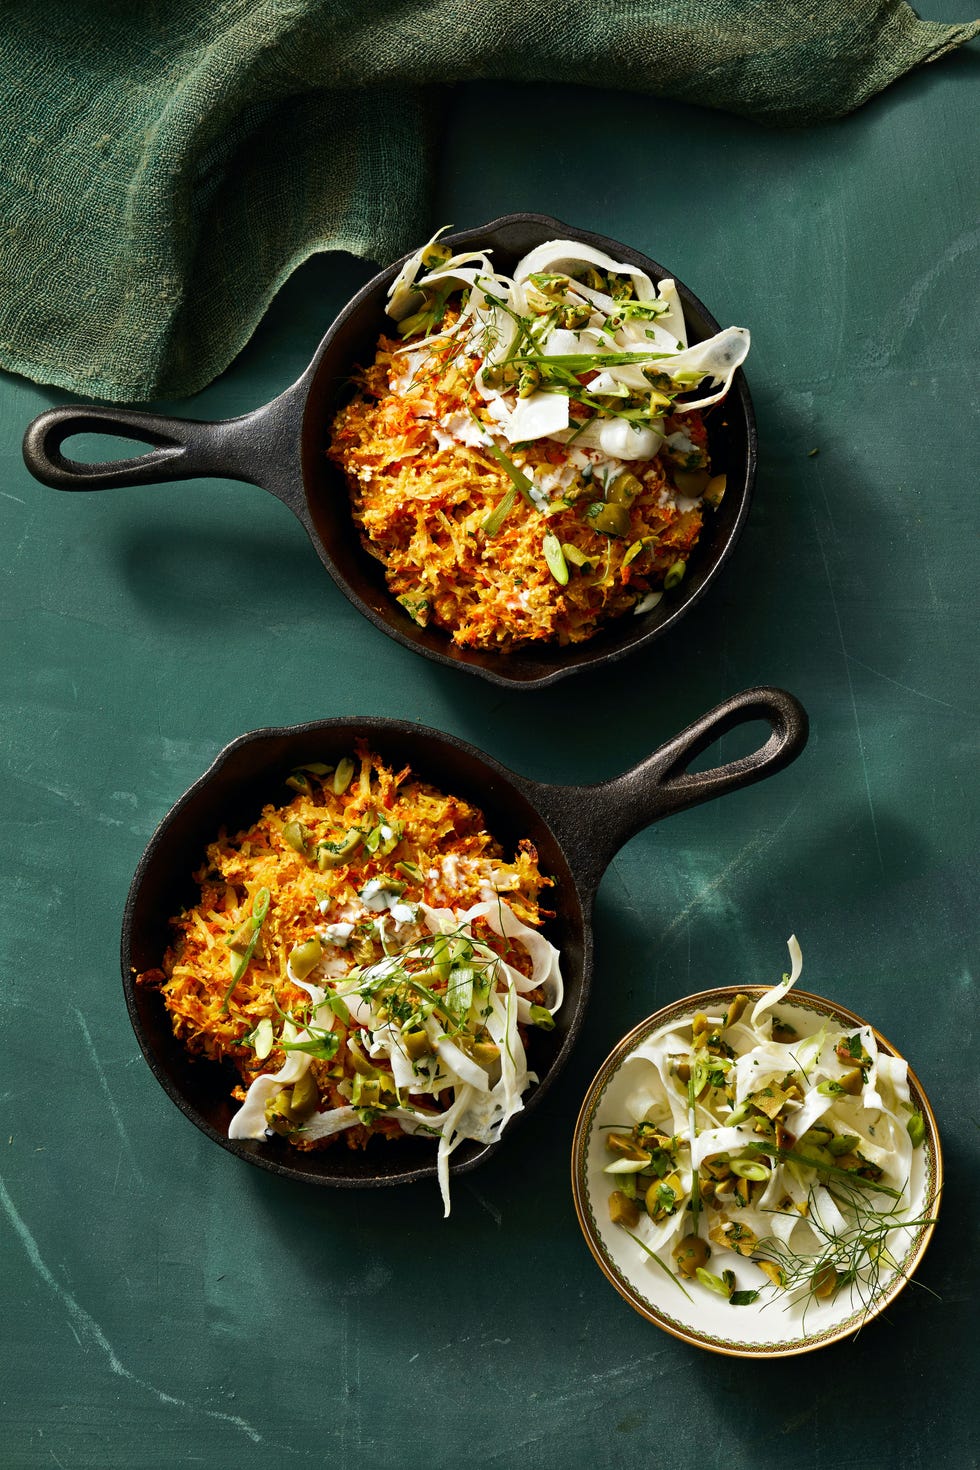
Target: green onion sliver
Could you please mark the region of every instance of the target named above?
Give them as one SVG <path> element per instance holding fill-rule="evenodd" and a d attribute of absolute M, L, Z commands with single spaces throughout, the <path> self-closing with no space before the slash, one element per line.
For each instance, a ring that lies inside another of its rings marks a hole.
<path fill-rule="evenodd" d="M 542 545 L 545 558 L 549 570 L 557 583 L 562 586 L 567 585 L 569 578 L 569 571 L 561 543 L 553 533 L 549 532 L 544 535 Z"/>
<path fill-rule="evenodd" d="M 487 537 L 491 538 L 497 535 L 515 503 L 517 495 L 516 489 L 512 487 L 504 496 L 492 512 L 487 515 L 482 524 L 482 530 Z"/>
<path fill-rule="evenodd" d="M 258 889 L 253 899 L 251 920 L 253 924 L 253 931 L 248 944 L 235 970 L 230 984 L 224 996 L 221 1008 L 221 1013 L 227 1012 L 231 996 L 246 972 L 257 945 L 262 925 L 267 913 L 271 897 L 269 889 L 265 887 Z"/>

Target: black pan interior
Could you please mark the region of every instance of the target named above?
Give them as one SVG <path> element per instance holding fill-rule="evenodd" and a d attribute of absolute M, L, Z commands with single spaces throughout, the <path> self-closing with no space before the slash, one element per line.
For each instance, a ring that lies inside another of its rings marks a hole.
<path fill-rule="evenodd" d="M 574 877 L 556 839 L 512 776 L 471 747 L 437 732 L 388 720 L 334 721 L 255 733 L 234 743 L 168 815 L 151 841 L 133 881 L 123 927 L 122 966 L 127 1003 L 138 1040 L 155 1075 L 186 1116 L 214 1140 L 256 1164 L 296 1178 L 336 1185 L 393 1184 L 435 1171 L 435 1144 L 421 1138 L 373 1139 L 365 1150 L 350 1150 L 341 1138 L 327 1150 L 303 1154 L 277 1139 L 270 1142 L 228 1141 L 227 1128 L 237 1105 L 228 1096 L 238 1077 L 233 1068 L 191 1058 L 175 1039 L 159 994 L 133 984 L 135 974 L 159 966 L 170 938 L 168 919 L 198 897 L 192 874 L 202 866 L 206 847 L 224 826 L 231 833 L 250 825 L 267 802 L 282 803 L 291 795 L 283 780 L 295 766 L 314 759 L 335 763 L 353 750 L 354 738 L 363 737 L 381 757 L 399 767 L 408 763 L 420 778 L 482 807 L 488 828 L 508 854 L 524 836 L 538 847 L 542 870 L 556 879 L 553 902 L 544 904 L 557 910 L 545 932 L 561 952 L 566 995 L 554 1032 L 534 1031 L 531 1065 L 542 1081 L 525 1097 L 525 1108 L 534 1107 L 567 1055 L 584 1011 L 592 945 Z M 467 1141 L 453 1155 L 454 1172 L 474 1164 L 489 1152 L 485 1146 Z"/>
<path fill-rule="evenodd" d="M 303 477 L 309 515 L 327 557 L 376 623 L 400 638 L 437 656 L 505 683 L 541 683 L 603 658 L 615 658 L 661 632 L 699 598 L 709 577 L 737 538 L 746 514 L 755 473 L 755 421 L 743 374 L 739 373 L 726 401 L 705 415 L 713 464 L 728 471 L 728 488 L 718 512 L 709 515 L 682 587 L 649 613 L 613 622 L 586 643 L 572 648 L 545 648 L 501 654 L 457 648 L 440 630 L 417 628 L 386 590 L 382 566 L 364 551 L 350 514 L 347 488 L 341 471 L 325 457 L 333 414 L 350 393 L 352 368 L 372 361 L 379 336 L 393 328 L 383 309 L 388 285 L 399 268 L 397 264 L 363 289 L 341 314 L 319 350 L 303 420 L 302 445 Z M 492 247 L 494 262 L 506 272 L 530 249 L 550 238 L 575 238 L 644 269 L 656 281 L 671 273 L 636 251 L 609 240 L 539 216 L 514 216 L 481 229 L 445 237 L 457 247 Z M 718 325 L 698 299 L 678 282 L 691 340 L 702 340 L 718 331 Z"/>

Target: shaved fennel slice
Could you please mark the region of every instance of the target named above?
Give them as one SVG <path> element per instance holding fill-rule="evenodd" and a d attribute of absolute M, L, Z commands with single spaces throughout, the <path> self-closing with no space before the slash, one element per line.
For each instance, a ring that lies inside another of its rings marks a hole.
<path fill-rule="evenodd" d="M 686 1095 L 682 1096 L 675 1087 L 668 1086 L 667 1080 L 670 1074 L 670 1056 L 688 1051 L 690 1043 L 682 1039 L 679 1034 L 669 1030 L 652 1038 L 625 1060 L 629 1063 L 639 1060 L 648 1062 L 654 1068 L 662 1090 L 665 1103 L 670 1112 L 671 1120 L 670 1132 L 679 1136 L 689 1137 L 689 1114 Z"/>
<path fill-rule="evenodd" d="M 667 304 L 669 310 L 658 319 L 657 325 L 664 333 L 672 335 L 685 348 L 688 344 L 687 331 L 683 308 L 675 282 L 672 278 L 664 278 L 659 283 L 657 292 L 659 299 Z"/>
<path fill-rule="evenodd" d="M 807 1095 L 799 1111 L 792 1115 L 792 1125 L 793 1131 L 797 1137 L 801 1136 L 827 1113 L 833 1105 L 833 1099 L 820 1093 L 814 1087 Z"/>
<path fill-rule="evenodd" d="M 585 350 L 582 342 L 597 335 L 589 329 L 578 332 L 564 328 L 555 328 L 541 342 L 541 352 L 544 357 L 574 355 L 586 350 L 593 350 L 591 342 Z"/>
<path fill-rule="evenodd" d="M 809 1186 L 801 1182 L 797 1175 L 785 1165 L 776 1165 L 767 1185 L 758 1202 L 758 1209 L 768 1216 L 768 1231 L 782 1243 L 787 1244 L 804 1218 L 802 1211 L 808 1207 Z M 791 1207 L 787 1210 L 783 1203 L 788 1199 Z"/>
<path fill-rule="evenodd" d="M 479 1091 L 485 1092 L 489 1091 L 489 1081 L 486 1071 L 467 1056 L 444 1033 L 436 1040 L 436 1052 L 448 1070 L 465 1083 Z"/>
<path fill-rule="evenodd" d="M 749 1126 L 737 1125 L 717 1127 L 700 1131 L 695 1138 L 691 1146 L 691 1157 L 692 1165 L 699 1166 L 706 1158 L 733 1150 L 744 1148 L 758 1141 L 758 1137 Z"/>
<path fill-rule="evenodd" d="M 651 458 L 657 453 L 663 441 L 663 435 L 644 426 L 638 427 L 628 420 L 619 417 L 610 419 L 595 418 L 587 422 L 584 428 L 578 427 L 552 433 L 549 437 L 560 443 L 570 442 L 579 447 L 599 450 L 608 457 L 628 462 Z"/>
<path fill-rule="evenodd" d="M 757 1029 L 761 1017 L 779 1003 L 795 984 L 802 972 L 803 961 L 801 949 L 795 935 L 786 942 L 791 961 L 791 973 L 783 982 L 767 991 L 756 1004 L 751 1013 L 750 1024 Z"/>
<path fill-rule="evenodd" d="M 707 340 L 690 347 L 672 357 L 662 359 L 660 365 L 676 380 L 678 374 L 700 373 L 703 378 L 711 378 L 714 384 L 719 385 L 716 392 L 695 401 L 675 403 L 675 413 L 708 407 L 724 398 L 728 391 L 735 373 L 747 356 L 750 345 L 750 333 L 746 328 L 729 327 Z"/>
<path fill-rule="evenodd" d="M 478 281 L 493 277 L 492 265 L 484 252 L 470 252 L 455 256 L 440 265 L 432 271 L 418 279 L 416 283 L 419 288 L 432 287 L 438 288 L 455 281 L 469 287 L 474 286 Z M 478 265 L 472 265 L 468 262 L 478 262 Z"/>
<path fill-rule="evenodd" d="M 512 444 L 550 436 L 569 427 L 569 397 L 560 393 L 536 392 L 518 401 L 517 405 L 502 427 L 504 437 Z"/>
<path fill-rule="evenodd" d="M 524 256 L 515 268 L 514 279 L 516 283 L 522 283 L 533 274 L 556 273 L 571 274 L 577 265 L 592 265 L 603 271 L 630 276 L 633 281 L 637 301 L 648 301 L 654 298 L 655 292 L 650 278 L 637 267 L 616 261 L 603 252 L 580 242 L 569 240 L 556 240 L 543 243 Z"/>
<path fill-rule="evenodd" d="M 320 1113 L 316 1113 L 303 1125 L 302 1134 L 305 1139 L 316 1140 L 333 1135 L 359 1123 L 356 1110 L 351 1106 L 343 1106 Z"/>
<path fill-rule="evenodd" d="M 778 1043 L 765 1040 L 735 1059 L 729 1077 L 734 1076 L 736 1103 L 741 1103 L 752 1094 L 757 1092 L 773 1079 L 777 1079 L 797 1070 L 797 1063 L 794 1043 Z"/>
<path fill-rule="evenodd" d="M 422 267 L 422 257 L 438 240 L 450 226 L 446 225 L 440 228 L 429 241 L 406 260 L 398 274 L 392 282 L 387 294 L 388 308 L 388 315 L 397 321 L 401 320 L 415 309 L 415 304 L 422 295 L 415 287 L 416 280 Z"/>

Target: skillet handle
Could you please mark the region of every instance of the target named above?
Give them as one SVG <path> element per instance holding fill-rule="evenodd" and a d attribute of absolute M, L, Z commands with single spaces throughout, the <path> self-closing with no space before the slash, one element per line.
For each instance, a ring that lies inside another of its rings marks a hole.
<path fill-rule="evenodd" d="M 623 829 L 629 837 L 654 821 L 757 782 L 783 769 L 801 753 L 808 736 L 808 717 L 798 699 L 783 690 L 762 687 L 737 694 L 710 711 L 637 766 L 610 783 L 612 800 L 623 818 Z M 687 769 L 693 761 L 725 734 L 739 726 L 757 720 L 768 722 L 771 732 L 765 744 L 752 753 L 718 767 L 693 773 Z"/>
<path fill-rule="evenodd" d="M 23 456 L 28 469 L 39 481 L 58 490 L 83 491 L 168 482 L 205 476 L 219 476 L 262 486 L 289 503 L 295 498 L 289 492 L 298 479 L 298 434 L 294 432 L 293 400 L 295 388 L 252 413 L 233 419 L 213 421 L 190 420 L 113 407 L 91 406 L 62 406 L 45 411 L 28 426 L 23 443 Z M 150 446 L 150 453 L 92 464 L 73 460 L 61 453 L 66 438 L 78 433 L 101 433 L 135 439 Z"/>
<path fill-rule="evenodd" d="M 574 851 L 586 885 L 596 886 L 615 853 L 635 834 L 663 818 L 762 780 L 789 765 L 803 751 L 808 735 L 808 717 L 797 699 L 781 689 L 762 687 L 738 693 L 710 711 L 632 769 L 609 781 L 596 786 L 543 788 L 538 799 L 567 845 Z M 689 772 L 690 763 L 722 736 L 742 724 L 763 719 L 772 731 L 766 743 L 750 754 L 705 771 Z M 583 853 L 583 834 L 587 834 L 587 853 Z"/>

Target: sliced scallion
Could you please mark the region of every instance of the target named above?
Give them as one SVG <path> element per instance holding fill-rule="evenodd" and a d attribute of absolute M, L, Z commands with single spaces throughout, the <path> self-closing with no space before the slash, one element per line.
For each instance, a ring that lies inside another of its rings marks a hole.
<path fill-rule="evenodd" d="M 567 585 L 569 578 L 569 570 L 561 543 L 553 533 L 547 532 L 543 538 L 542 546 L 548 568 L 555 581 L 561 586 Z"/>
<path fill-rule="evenodd" d="M 227 1012 L 231 996 L 247 970 L 258 943 L 263 922 L 266 916 L 271 898 L 270 890 L 264 887 L 257 890 L 253 899 L 251 920 L 253 925 L 252 935 L 233 973 L 231 982 L 224 996 L 221 1008 L 222 1014 Z"/>

